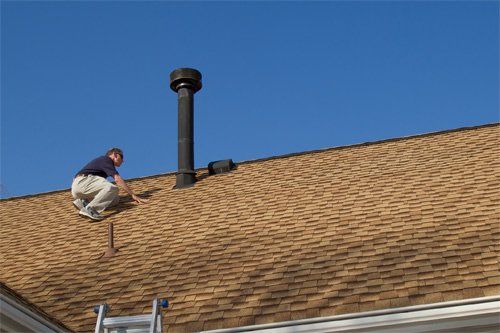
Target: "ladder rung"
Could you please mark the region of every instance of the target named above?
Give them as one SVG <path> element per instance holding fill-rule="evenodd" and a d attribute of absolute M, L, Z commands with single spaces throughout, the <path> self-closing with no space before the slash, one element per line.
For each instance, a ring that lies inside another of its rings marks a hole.
<path fill-rule="evenodd" d="M 159 301 L 156 297 L 153 301 L 152 312 L 149 314 L 132 316 L 110 317 L 106 318 L 106 313 L 109 309 L 109 306 L 105 303 L 94 307 L 94 311 L 98 316 L 94 333 L 162 333 L 162 313 L 159 307 Z M 168 301 L 165 300 L 161 301 L 163 308 L 168 307 Z"/>
<path fill-rule="evenodd" d="M 124 328 L 126 329 L 120 328 L 112 328 L 107 330 L 110 333 L 150 333 L 149 328 Z"/>
<path fill-rule="evenodd" d="M 105 318 L 103 322 L 103 327 L 108 328 L 120 327 L 137 326 L 143 326 L 150 325 L 152 317 L 151 315 L 136 315 L 138 316 L 118 317 L 113 317 Z"/>

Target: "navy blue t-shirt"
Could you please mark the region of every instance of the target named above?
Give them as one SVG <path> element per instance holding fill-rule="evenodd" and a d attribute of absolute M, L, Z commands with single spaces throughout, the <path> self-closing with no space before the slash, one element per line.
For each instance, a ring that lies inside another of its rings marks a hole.
<path fill-rule="evenodd" d="M 83 167 L 77 174 L 86 174 L 84 175 L 90 174 L 99 176 L 105 178 L 112 177 L 118 173 L 115 167 L 112 159 L 108 156 L 102 156 L 93 160 Z"/>

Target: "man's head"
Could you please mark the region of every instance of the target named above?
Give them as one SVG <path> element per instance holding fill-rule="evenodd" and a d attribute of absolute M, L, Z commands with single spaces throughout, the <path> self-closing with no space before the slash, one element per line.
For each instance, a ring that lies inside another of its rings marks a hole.
<path fill-rule="evenodd" d="M 123 153 L 121 149 L 117 148 L 112 148 L 107 151 L 106 155 L 112 159 L 115 166 L 118 167 L 123 163 Z"/>

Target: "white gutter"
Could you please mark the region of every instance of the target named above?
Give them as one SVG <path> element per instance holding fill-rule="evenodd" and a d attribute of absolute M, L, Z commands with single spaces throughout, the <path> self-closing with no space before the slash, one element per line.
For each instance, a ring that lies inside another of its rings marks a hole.
<path fill-rule="evenodd" d="M 351 314 L 267 324 L 207 331 L 211 333 L 225 333 L 248 332 L 275 333 L 327 332 L 358 333 L 362 332 L 379 333 L 396 333 L 451 332 L 475 332 L 488 333 L 500 332 L 500 296 L 495 296 L 458 301 L 446 302 L 382 310 Z"/>
<path fill-rule="evenodd" d="M 8 318 L 20 326 L 30 330 L 33 332 L 46 333 L 60 333 L 67 332 L 67 330 L 62 328 L 58 325 L 48 320 L 42 316 L 32 311 L 24 305 L 11 298 L 6 295 L 0 294 L 0 314 Z"/>

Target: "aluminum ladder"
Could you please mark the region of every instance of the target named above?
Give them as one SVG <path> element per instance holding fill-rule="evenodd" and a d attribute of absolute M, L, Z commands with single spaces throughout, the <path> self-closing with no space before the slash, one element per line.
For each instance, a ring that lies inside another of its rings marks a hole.
<path fill-rule="evenodd" d="M 111 317 L 106 317 L 106 313 L 109 309 L 109 305 L 105 304 L 98 305 L 94 307 L 94 312 L 98 315 L 95 329 L 95 333 L 162 333 L 162 313 L 161 308 L 168 308 L 168 301 L 155 298 L 153 301 L 152 310 L 151 314 L 131 316 Z"/>

